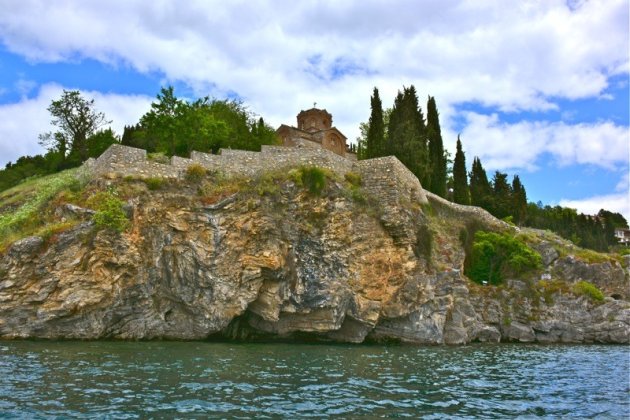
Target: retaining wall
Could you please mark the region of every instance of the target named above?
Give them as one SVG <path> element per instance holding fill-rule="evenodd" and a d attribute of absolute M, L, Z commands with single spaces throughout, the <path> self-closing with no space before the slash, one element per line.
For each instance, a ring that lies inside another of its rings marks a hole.
<path fill-rule="evenodd" d="M 427 202 L 426 194 L 417 178 L 396 158 L 392 156 L 359 161 L 351 160 L 324 149 L 296 148 L 281 146 L 262 146 L 261 152 L 256 152 L 228 149 L 222 149 L 218 155 L 196 152 L 192 152 L 190 159 L 173 156 L 168 164 L 161 163 L 148 159 L 145 150 L 115 144 L 85 168 L 95 175 L 136 176 L 146 178 L 155 177 L 178 178 L 183 177 L 187 168 L 193 164 L 198 164 L 210 170 L 219 171 L 228 175 L 255 176 L 267 171 L 281 170 L 297 166 L 316 166 L 326 168 L 343 177 L 347 172 L 358 172 L 361 176 L 364 189 L 382 200 L 385 205 L 398 205 L 401 200 L 423 203 Z"/>

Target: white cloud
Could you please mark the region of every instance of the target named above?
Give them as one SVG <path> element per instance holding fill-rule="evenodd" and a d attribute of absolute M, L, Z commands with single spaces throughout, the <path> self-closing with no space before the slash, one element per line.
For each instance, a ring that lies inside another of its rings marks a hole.
<path fill-rule="evenodd" d="M 560 200 L 559 205 L 576 209 L 580 212 L 587 214 L 596 214 L 601 209 L 605 209 L 614 212 L 621 213 L 630 223 L 630 181 L 629 174 L 630 168 L 627 163 L 622 169 L 621 177 L 615 188 L 615 193 L 588 197 L 581 199 L 564 199 Z"/>
<path fill-rule="evenodd" d="M 512 124 L 501 122 L 496 114 L 488 115 L 469 112 L 463 114 L 467 124 L 462 132 L 462 140 L 467 156 L 479 156 L 485 168 L 502 170 L 509 169 L 517 169 L 536 170 L 536 160 L 544 154 L 550 154 L 560 166 L 575 164 L 588 164 L 610 169 L 628 166 L 630 145 L 630 134 L 628 127 L 620 126 L 608 121 L 592 123 L 567 124 L 563 122 L 541 122 L 523 121 Z"/>
<path fill-rule="evenodd" d="M 57 61 L 87 57 L 110 63 L 130 65 L 141 72 L 152 70 L 163 72 L 169 80 L 182 80 L 197 88 L 200 95 L 236 92 L 276 125 L 293 119 L 296 113 L 316 101 L 333 113 L 338 127 L 353 139 L 358 133 L 358 122 L 367 119 L 370 89 L 375 85 L 381 88 L 386 105 L 403 84 L 415 83 L 420 93 L 435 95 L 443 107 L 471 100 L 503 110 L 546 110 L 556 108 L 555 98 L 582 98 L 603 95 L 611 75 L 628 73 L 628 0 L 611 0 L 571 3 L 561 0 L 538 2 L 517 2 L 507 7 L 503 0 L 472 2 L 448 0 L 353 1 L 247 2 L 196 1 L 190 2 L 113 0 L 106 2 L 68 1 L 64 3 L 32 0 L 4 4 L 0 20 L 0 39 L 9 49 L 36 61 Z M 340 63 L 353 72 L 351 76 L 338 73 Z"/>
<path fill-rule="evenodd" d="M 445 0 L 401 0 L 384 2 L 375 0 L 275 2 L 267 1 L 170 1 L 112 0 L 105 2 L 25 0 L 17 2 L 0 1 L 0 44 L 34 62 L 77 61 L 87 57 L 117 66 L 129 66 L 141 72 L 163 73 L 165 82 L 179 80 L 191 85 L 199 96 L 237 92 L 250 107 L 274 126 L 294 122 L 295 114 L 316 102 L 333 113 L 335 125 L 352 140 L 358 135 L 358 123 L 368 119 L 371 88 L 378 86 L 385 106 L 390 106 L 396 93 L 403 85 L 415 84 L 422 103 L 429 93 L 437 98 L 446 146 L 454 152 L 456 117 L 465 117 L 462 139 L 470 165 L 473 156 L 479 155 L 487 170 L 535 170 L 540 157 L 548 153 L 558 165 L 589 164 L 616 170 L 628 165 L 628 128 L 607 121 L 585 124 L 575 120 L 562 123 L 539 121 L 501 122 L 497 116 L 474 113 L 456 114 L 456 105 L 471 101 L 503 111 L 537 111 L 558 110 L 558 99 L 600 98 L 606 96 L 611 75 L 629 74 L 628 0 L 603 0 L 568 4 L 563 0 L 506 3 L 502 0 L 465 1 Z M 62 86 L 45 85 L 34 98 L 0 106 L 0 165 L 26 154 L 42 153 L 36 135 L 49 130 L 47 106 L 61 94 Z M 123 125 L 135 123 L 148 108 L 152 98 L 85 91 L 115 125 L 114 129 L 121 134 Z M 562 202 L 591 214 L 603 207 L 629 215 L 622 185 L 615 194 Z"/>
<path fill-rule="evenodd" d="M 19 102 L 6 105 L 0 105 L 0 164 L 4 165 L 10 161 L 14 161 L 21 156 L 45 153 L 44 149 L 38 144 L 38 135 L 55 129 L 49 125 L 50 115 L 47 110 L 52 100 L 59 99 L 64 87 L 54 84 L 49 84 L 41 87 L 37 96 L 31 99 L 23 99 Z M 149 108 L 152 99 L 144 96 L 137 96 L 110 94 L 105 94 L 97 92 L 82 92 L 85 98 L 95 98 L 95 109 L 104 113 L 108 119 L 113 120 L 112 127 L 118 134 L 122 134 L 124 125 L 136 124 L 139 119 Z"/>
<path fill-rule="evenodd" d="M 605 209 L 609 211 L 621 213 L 630 222 L 630 199 L 627 191 L 623 193 L 595 196 L 582 199 L 572 200 L 564 199 L 560 200 L 559 205 L 565 207 L 573 208 L 582 213 L 594 215 L 598 213 L 600 209 Z"/>

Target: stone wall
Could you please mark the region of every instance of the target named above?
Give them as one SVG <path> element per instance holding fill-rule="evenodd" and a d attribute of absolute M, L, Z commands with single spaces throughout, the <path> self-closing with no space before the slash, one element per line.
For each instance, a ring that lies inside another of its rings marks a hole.
<path fill-rule="evenodd" d="M 85 169 L 96 175 L 136 176 L 144 178 L 156 177 L 181 178 L 190 165 L 198 163 L 209 170 L 222 172 L 227 175 L 253 177 L 267 171 L 276 171 L 298 166 L 316 166 L 328 169 L 342 177 L 349 172 L 355 172 L 361 175 L 364 189 L 375 196 L 385 205 L 398 206 L 402 200 L 427 204 L 427 197 L 418 179 L 394 156 L 358 161 L 346 158 L 325 149 L 297 148 L 281 146 L 262 146 L 261 152 L 257 152 L 229 149 L 222 149 L 218 155 L 192 151 L 190 159 L 173 156 L 168 164 L 160 163 L 149 159 L 145 150 L 119 145 L 113 145 Z"/>
<path fill-rule="evenodd" d="M 435 194 L 428 191 L 424 191 L 426 196 L 433 209 L 441 216 L 455 217 L 467 220 L 475 219 L 479 221 L 484 225 L 493 227 L 497 229 L 509 229 L 513 227 L 507 223 L 493 216 L 487 211 L 480 207 L 457 204 L 449 201 Z"/>
<path fill-rule="evenodd" d="M 354 166 L 362 177 L 363 186 L 368 192 L 385 200 L 394 205 L 398 205 L 400 200 L 406 200 L 423 204 L 427 203 L 427 198 L 425 192 L 417 178 L 396 158 L 392 156 L 364 160 L 355 162 Z"/>

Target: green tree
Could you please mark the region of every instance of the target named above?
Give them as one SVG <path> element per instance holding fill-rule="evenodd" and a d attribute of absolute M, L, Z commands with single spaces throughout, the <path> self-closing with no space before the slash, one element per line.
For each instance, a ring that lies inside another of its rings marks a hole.
<path fill-rule="evenodd" d="M 51 105 L 47 108 L 52 117 L 51 124 L 57 127 L 57 131 L 40 134 L 40 143 L 50 151 L 57 151 L 64 159 L 70 154 L 74 154 L 81 162 L 89 158 L 89 148 L 88 139 L 101 127 L 111 123 L 106 119 L 104 114 L 95 110 L 94 105 L 94 99 L 88 100 L 84 98 L 78 90 L 69 91 L 64 90 L 60 99 L 52 101 Z"/>
<path fill-rule="evenodd" d="M 427 124 L 428 150 L 430 166 L 430 181 L 429 190 L 442 197 L 446 197 L 447 168 L 447 164 L 439 120 L 439 115 L 434 97 L 429 96 L 427 107 Z"/>
<path fill-rule="evenodd" d="M 483 167 L 479 158 L 475 157 L 473 160 L 470 176 L 470 189 L 471 205 L 477 206 L 488 209 L 492 199 L 492 189 L 488 180 L 486 172 Z"/>
<path fill-rule="evenodd" d="M 418 98 L 414 85 L 403 88 L 403 92 L 399 92 L 395 99 L 388 125 L 387 141 L 385 149 L 385 155 L 394 155 L 413 173 L 417 176 L 421 183 L 426 186 L 430 185 L 429 179 L 430 173 L 426 134 L 426 129 L 422 112 L 418 104 Z"/>
<path fill-rule="evenodd" d="M 523 224 L 527 215 L 527 198 L 525 188 L 523 184 L 522 184 L 518 175 L 514 175 L 512 183 L 512 208 L 511 213 L 514 219 L 514 222 L 519 226 Z"/>
<path fill-rule="evenodd" d="M 152 102 L 150 111 L 145 114 L 141 117 L 140 124 L 144 131 L 145 138 L 141 141 L 149 152 L 153 152 L 158 151 L 173 155 L 177 148 L 177 139 L 181 128 L 181 121 L 187 104 L 174 96 L 174 87 L 170 86 L 165 88 L 163 87 L 157 97 L 157 101 Z"/>
<path fill-rule="evenodd" d="M 232 148 L 259 151 L 262 144 L 276 144 L 277 138 L 274 130 L 266 124 L 262 118 L 255 118 L 241 102 L 226 100 L 211 100 L 207 97 L 190 102 L 178 99 L 175 95 L 172 87 L 162 88 L 149 112 L 144 115 L 136 127 L 126 127 L 122 140 L 123 144 L 143 148 L 151 152 L 160 152 L 170 156 L 175 155 L 186 157 L 193 151 L 217 153 L 220 148 Z"/>
<path fill-rule="evenodd" d="M 453 200 L 455 203 L 467 205 L 471 204 L 470 197 L 470 193 L 466 169 L 465 159 L 465 155 L 462 149 L 462 144 L 458 135 L 455 158 L 453 165 Z"/>
<path fill-rule="evenodd" d="M 524 243 L 506 233 L 502 234 L 492 232 L 476 231 L 471 251 L 467 258 L 465 270 L 465 274 L 478 283 L 486 283 L 496 285 L 501 284 L 504 278 L 508 276 L 516 276 L 541 266 L 541 256 L 530 248 Z"/>
<path fill-rule="evenodd" d="M 365 154 L 366 158 L 371 158 L 384 156 L 385 131 L 384 124 L 382 103 L 380 98 L 378 89 L 375 86 L 371 100 L 371 113 L 368 125 L 365 148 Z"/>
<path fill-rule="evenodd" d="M 496 170 L 492 182 L 492 193 L 489 210 L 495 217 L 502 219 L 511 215 L 512 203 L 512 190 L 510 185 L 507 180 L 507 174 Z"/>

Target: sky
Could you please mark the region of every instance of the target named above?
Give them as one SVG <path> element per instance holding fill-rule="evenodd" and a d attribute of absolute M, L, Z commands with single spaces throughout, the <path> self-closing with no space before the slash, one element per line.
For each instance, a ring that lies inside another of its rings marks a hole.
<path fill-rule="evenodd" d="M 0 167 L 22 156 L 46 152 L 38 144 L 38 134 L 51 130 L 48 106 L 65 90 L 78 89 L 113 121 L 112 128 L 120 135 L 124 126 L 138 122 L 162 86 L 173 85 L 178 98 L 214 97 L 239 99 L 271 125 L 294 124 L 297 113 L 314 105 L 333 114 L 333 124 L 353 142 L 359 134 L 359 123 L 369 120 L 371 90 L 377 86 L 385 107 L 390 107 L 398 90 L 410 85 L 416 86 L 425 114 L 428 94 L 436 98 L 445 146 L 454 155 L 456 138 L 460 135 L 469 168 L 474 156 L 479 157 L 490 178 L 496 170 L 521 177 L 530 201 L 570 207 L 592 215 L 602 207 L 630 218 L 629 180 L 630 142 L 629 116 L 630 86 L 629 0 L 437 0 L 229 1 L 120 0 L 98 1 L 71 1 L 0 0 Z"/>

